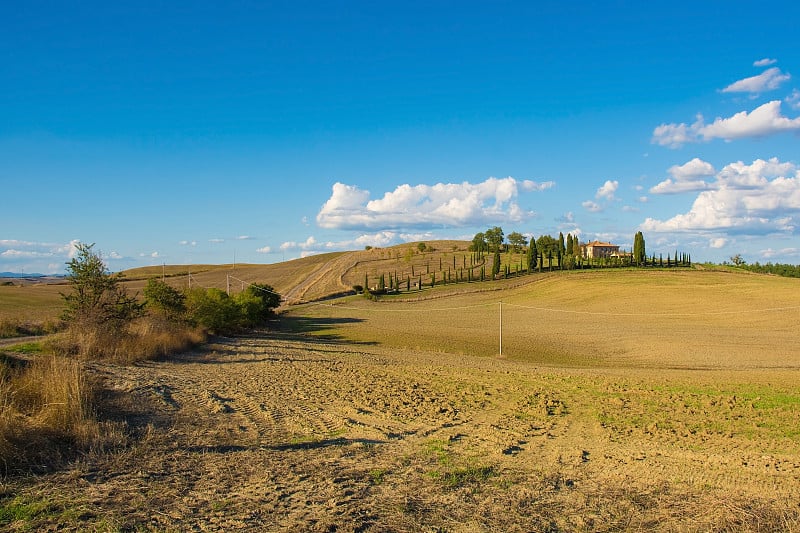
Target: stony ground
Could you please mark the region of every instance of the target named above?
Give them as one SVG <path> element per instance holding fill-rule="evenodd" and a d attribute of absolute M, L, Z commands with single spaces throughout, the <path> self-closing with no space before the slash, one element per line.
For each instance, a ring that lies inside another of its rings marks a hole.
<path fill-rule="evenodd" d="M 9 481 L 2 486 L 4 497 L 42 506 L 31 518 L 2 525 L 12 530 L 297 531 L 462 531 L 749 530 L 800 529 L 800 465 L 797 436 L 764 442 L 720 428 L 691 426 L 691 410 L 711 410 L 723 417 L 745 416 L 754 409 L 740 399 L 699 395 L 693 399 L 652 387 L 652 376 L 593 370 L 546 369 L 504 359 L 414 351 L 401 352 L 370 345 L 346 345 L 281 332 L 234 339 L 220 339 L 202 350 L 163 361 L 128 367 L 97 365 L 92 370 L 107 387 L 115 418 L 122 413 L 132 435 L 129 444 L 115 452 L 94 454 L 65 469 L 45 475 Z"/>

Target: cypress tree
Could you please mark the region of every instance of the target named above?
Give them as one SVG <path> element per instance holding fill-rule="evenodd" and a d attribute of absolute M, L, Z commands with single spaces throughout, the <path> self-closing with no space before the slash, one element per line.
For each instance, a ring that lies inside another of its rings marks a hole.
<path fill-rule="evenodd" d="M 538 252 L 536 246 L 536 241 L 534 236 L 531 237 L 527 253 L 528 271 L 531 272 L 536 268 L 538 257 Z"/>
<path fill-rule="evenodd" d="M 499 274 L 501 265 L 500 254 L 499 249 L 497 249 L 494 254 L 492 270 L 492 279 L 495 279 L 498 274 Z"/>

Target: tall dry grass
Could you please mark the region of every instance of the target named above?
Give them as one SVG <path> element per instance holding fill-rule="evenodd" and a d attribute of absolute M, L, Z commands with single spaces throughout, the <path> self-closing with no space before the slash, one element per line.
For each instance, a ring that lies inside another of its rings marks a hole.
<path fill-rule="evenodd" d="M 123 364 L 129 364 L 139 361 L 152 359 L 187 350 L 205 340 L 205 333 L 201 329 L 182 323 L 170 321 L 160 316 L 155 315 L 142 317 L 120 327 L 105 327 L 99 324 L 88 327 L 78 324 L 74 324 L 52 342 L 55 351 L 67 355 L 73 355 L 83 359 L 100 359 Z"/>
<path fill-rule="evenodd" d="M 93 409 L 95 388 L 87 378 L 78 361 L 53 355 L 40 355 L 30 360 L 4 359 L 0 365 L 0 472 L 5 473 L 46 468 L 77 454 L 105 447 L 109 442 L 121 440 L 119 431 L 97 421 Z"/>

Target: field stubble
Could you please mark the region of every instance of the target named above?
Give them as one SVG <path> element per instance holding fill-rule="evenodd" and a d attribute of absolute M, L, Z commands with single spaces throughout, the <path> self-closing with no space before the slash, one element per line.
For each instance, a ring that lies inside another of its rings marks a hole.
<path fill-rule="evenodd" d="M 797 285 L 776 278 L 736 276 L 732 285 L 717 276 L 670 274 L 655 281 L 636 272 L 550 278 L 504 293 L 504 357 L 497 354 L 498 294 L 396 303 L 346 299 L 333 306 L 300 307 L 282 316 L 283 331 L 236 339 L 219 339 L 202 351 L 130 367 L 95 364 L 92 372 L 109 386 L 113 412 L 123 412 L 140 439 L 122 453 L 90 456 L 70 469 L 4 486 L 4 508 L 47 506 L 28 520 L 3 524 L 12 529 L 66 527 L 118 529 L 445 531 L 770 530 L 800 529 L 800 390 L 800 355 L 792 325 L 797 323 L 797 308 L 757 313 L 758 309 L 792 308 Z"/>

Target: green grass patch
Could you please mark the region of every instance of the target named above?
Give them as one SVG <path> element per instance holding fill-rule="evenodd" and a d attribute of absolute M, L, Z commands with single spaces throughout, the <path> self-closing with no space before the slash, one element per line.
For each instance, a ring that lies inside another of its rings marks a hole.
<path fill-rule="evenodd" d="M 42 342 L 28 342 L 13 345 L 3 348 L 4 351 L 12 353 L 23 354 L 37 354 L 44 353 L 45 349 Z"/>
<path fill-rule="evenodd" d="M 43 517 L 59 515 L 60 507 L 50 502 L 42 500 L 31 500 L 18 496 L 0 502 L 0 525 L 7 525 L 17 523 L 27 523 L 42 519 Z"/>

